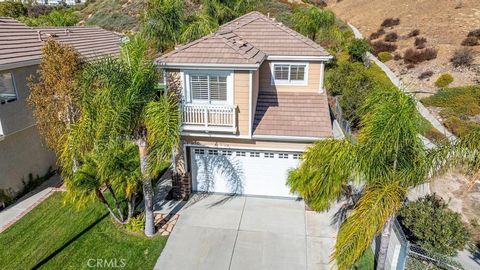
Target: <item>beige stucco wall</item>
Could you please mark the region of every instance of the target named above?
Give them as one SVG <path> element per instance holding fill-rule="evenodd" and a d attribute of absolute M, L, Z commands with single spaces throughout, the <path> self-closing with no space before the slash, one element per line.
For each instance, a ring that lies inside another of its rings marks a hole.
<path fill-rule="evenodd" d="M 250 108 L 249 99 L 250 101 L 249 94 L 249 90 L 250 78 L 249 71 L 234 71 L 234 86 L 233 90 L 234 94 L 234 104 L 238 106 L 237 111 L 238 135 L 249 135 L 249 126 L 250 122 L 249 117 L 249 106 Z"/>
<path fill-rule="evenodd" d="M 270 66 L 271 61 L 264 61 L 260 68 L 260 91 L 279 92 L 320 92 L 320 62 L 308 62 L 308 85 L 272 85 L 272 72 Z M 279 61 L 283 63 L 288 61 Z"/>
<path fill-rule="evenodd" d="M 41 138 L 35 126 L 35 122 L 26 100 L 29 94 L 29 89 L 27 83 L 27 77 L 36 74 L 37 66 L 31 66 L 29 67 L 19 68 L 2 72 L 11 72 L 14 77 L 18 98 L 16 101 L 5 104 L 0 104 L 0 119 L 5 136 L 0 142 L 0 189 L 11 189 L 15 192 L 23 187 L 22 180 L 26 182 L 29 180 L 28 175 L 31 173 L 34 177 L 37 175 L 41 176 L 45 174 L 50 166 L 54 169 L 55 163 L 55 155 L 45 147 Z"/>

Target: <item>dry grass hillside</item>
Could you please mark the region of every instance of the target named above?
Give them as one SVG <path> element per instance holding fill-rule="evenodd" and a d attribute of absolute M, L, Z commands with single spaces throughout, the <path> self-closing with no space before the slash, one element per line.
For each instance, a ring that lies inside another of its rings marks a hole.
<path fill-rule="evenodd" d="M 341 18 L 356 26 L 366 38 L 379 29 L 383 21 L 387 18 L 400 18 L 399 25 L 384 28 L 386 33 L 377 39 L 382 41 L 387 33 L 394 32 L 400 37 L 394 43 L 399 47 L 393 52 L 403 57 L 406 50 L 414 47 L 415 37 L 406 37 L 412 30 L 417 29 L 421 32 L 417 37 L 426 37 L 425 47 L 438 49 L 437 58 L 417 64 L 408 66 L 402 59 L 388 61 L 387 64 L 410 85 L 426 90 L 435 90 L 434 81 L 443 73 L 447 72 L 454 76 L 454 80 L 451 86 L 455 86 L 480 83 L 480 44 L 476 46 L 461 46 L 462 42 L 470 31 L 480 28 L 480 0 L 474 0 L 349 0 L 328 0 L 328 6 Z M 474 60 L 471 66 L 455 68 L 450 62 L 454 52 L 462 47 L 472 49 L 474 56 Z M 420 74 L 429 70 L 434 73 L 430 78 L 419 79 Z"/>

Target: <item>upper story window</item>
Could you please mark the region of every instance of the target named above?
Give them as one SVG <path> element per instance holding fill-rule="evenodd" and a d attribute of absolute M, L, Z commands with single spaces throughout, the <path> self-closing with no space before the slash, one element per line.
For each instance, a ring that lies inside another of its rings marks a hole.
<path fill-rule="evenodd" d="M 186 79 L 187 93 L 186 99 L 190 102 L 194 103 L 198 102 L 199 103 L 222 104 L 230 103 L 230 99 L 233 95 L 232 90 L 232 85 L 230 72 L 212 71 L 211 72 L 205 71 L 199 72 L 187 72 L 185 77 Z"/>
<path fill-rule="evenodd" d="M 280 85 L 285 84 L 292 84 L 303 85 L 307 83 L 307 77 L 308 63 L 272 63 L 272 84 L 276 84 Z"/>
<path fill-rule="evenodd" d="M 10 73 L 1 73 L 0 76 L 0 103 L 2 104 L 13 101 L 17 100 L 17 93 L 15 87 L 14 79 L 12 74 Z"/>

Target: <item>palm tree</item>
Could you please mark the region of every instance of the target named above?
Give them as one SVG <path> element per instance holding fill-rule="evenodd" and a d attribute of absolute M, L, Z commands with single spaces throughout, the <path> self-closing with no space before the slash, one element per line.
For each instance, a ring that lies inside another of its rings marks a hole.
<path fill-rule="evenodd" d="M 66 199 L 74 202 L 80 207 L 95 199 L 101 202 L 107 209 L 113 218 L 117 223 L 124 224 L 128 223 L 134 212 L 136 198 L 139 190 L 139 182 L 140 176 L 138 151 L 135 144 L 129 141 L 113 141 L 100 145 L 96 146 L 82 157 L 81 164 L 73 173 L 72 177 L 66 181 L 67 189 L 67 194 Z M 109 202 L 102 192 L 103 187 L 109 191 L 111 199 L 114 203 Z M 121 204 L 124 199 L 127 203 L 126 214 L 124 208 Z M 118 196 L 119 195 L 124 198 L 121 202 Z"/>
<path fill-rule="evenodd" d="M 310 38 L 315 42 L 316 38 L 317 32 L 321 29 L 329 28 L 335 24 L 335 17 L 334 13 L 328 10 L 323 10 L 316 7 L 311 7 L 309 8 L 299 8 L 294 11 L 293 15 L 293 19 L 294 25 L 296 30 Z"/>
<path fill-rule="evenodd" d="M 365 102 L 364 108 L 365 114 L 361 121 L 361 128 L 357 141 L 328 139 L 317 142 L 305 152 L 303 162 L 298 169 L 291 171 L 287 180 L 293 192 L 298 192 L 313 209 L 320 211 L 328 210 L 330 204 L 340 197 L 345 186 L 354 183 L 365 186 L 353 209 L 339 229 L 335 249 L 332 255 L 339 269 L 349 269 L 370 245 L 376 235 L 381 234 L 379 254 L 377 262 L 377 269 L 384 269 L 392 221 L 405 199 L 408 190 L 449 167 L 463 163 L 470 168 L 478 168 L 479 153 L 478 134 L 452 145 L 443 145 L 431 150 L 425 149 L 418 135 L 419 131 L 420 116 L 417 111 L 415 99 L 394 89 L 375 89 Z"/>
<path fill-rule="evenodd" d="M 180 0 L 148 0 L 142 20 L 142 27 L 141 31 L 143 35 L 154 42 L 158 49 L 162 52 L 175 46 L 178 42 L 179 36 L 184 26 L 183 2 Z"/>
<path fill-rule="evenodd" d="M 86 67 L 80 83 L 82 91 L 81 114 L 80 118 L 65 139 L 65 144 L 60 159 L 66 181 L 73 178 L 74 174 L 72 171 L 74 156 L 81 161 L 83 156 L 97 147 L 107 144 L 113 141 L 124 140 L 135 143 L 138 150 L 139 164 L 139 172 L 145 203 L 145 232 L 146 236 L 152 236 L 155 231 L 153 213 L 153 190 L 151 178 L 158 173 L 157 169 L 160 162 L 171 157 L 172 151 L 179 141 L 180 117 L 178 98 L 174 93 L 162 92 L 158 86 L 158 76 L 149 53 L 147 42 L 142 38 L 138 36 L 133 38 L 130 42 L 122 47 L 120 58 L 104 58 L 90 64 Z M 112 171 L 106 170 L 103 177 L 108 178 Z"/>

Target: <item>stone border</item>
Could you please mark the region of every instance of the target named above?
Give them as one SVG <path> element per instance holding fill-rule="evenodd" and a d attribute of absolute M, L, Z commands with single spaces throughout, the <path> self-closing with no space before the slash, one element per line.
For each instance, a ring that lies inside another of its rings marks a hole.
<path fill-rule="evenodd" d="M 50 189 L 46 194 L 41 197 L 30 206 L 5 225 L 2 227 L 0 227 L 0 233 L 4 232 L 6 230 L 14 224 L 32 210 L 56 192 L 62 192 L 67 190 L 63 186 L 61 187 L 51 187 L 46 189 Z M 8 209 L 4 210 L 8 212 Z"/>

